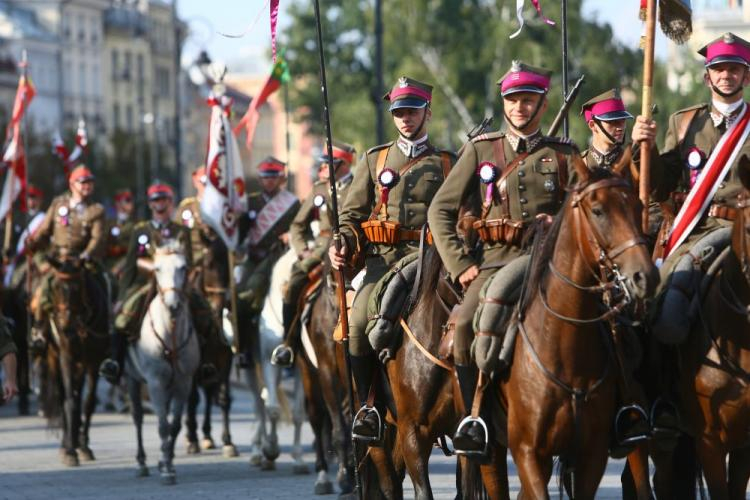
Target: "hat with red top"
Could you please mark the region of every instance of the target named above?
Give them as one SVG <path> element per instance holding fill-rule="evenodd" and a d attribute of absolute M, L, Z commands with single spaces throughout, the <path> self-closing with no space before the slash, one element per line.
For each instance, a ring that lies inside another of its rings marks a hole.
<path fill-rule="evenodd" d="M 531 66 L 521 61 L 514 60 L 509 71 L 499 79 L 497 83 L 500 87 L 502 97 L 515 93 L 524 92 L 529 92 L 541 94 L 545 94 L 548 92 L 551 78 L 551 71 Z"/>
<path fill-rule="evenodd" d="M 389 111 L 391 112 L 398 109 L 407 108 L 419 109 L 427 107 L 430 103 L 432 98 L 432 86 L 408 77 L 402 76 L 397 81 L 393 87 L 388 93 L 384 95 L 384 100 L 390 101 Z"/>
<path fill-rule="evenodd" d="M 165 198 L 174 198 L 174 193 L 172 187 L 165 183 L 157 181 L 150 186 L 147 191 L 147 196 L 149 201 L 152 201 Z"/>
<path fill-rule="evenodd" d="M 620 95 L 620 90 L 615 88 L 607 91 L 589 100 L 582 105 L 581 114 L 587 122 L 595 119 L 601 121 L 612 121 L 628 119 L 633 119 L 633 116 L 627 111 Z"/>
<path fill-rule="evenodd" d="M 26 193 L 27 191 L 27 196 L 31 198 L 39 198 L 39 199 L 43 198 L 43 191 L 36 186 L 32 184 L 28 184 L 27 186 Z"/>
<path fill-rule="evenodd" d="M 126 188 L 127 189 L 121 189 L 116 192 L 114 196 L 114 202 L 128 202 L 133 200 L 133 195 L 131 190 Z"/>
<path fill-rule="evenodd" d="M 259 177 L 263 178 L 276 177 L 280 177 L 284 176 L 286 164 L 283 162 L 271 156 L 267 156 L 257 167 Z"/>
<path fill-rule="evenodd" d="M 84 182 L 93 181 L 95 177 L 90 169 L 84 165 L 80 165 L 75 167 L 71 173 L 69 179 L 70 182 Z"/>
<path fill-rule="evenodd" d="M 349 144 L 334 141 L 333 148 L 332 146 L 333 152 L 334 165 L 343 162 L 350 164 L 354 162 L 356 153 L 355 147 Z M 328 163 L 328 152 L 326 147 L 323 152 L 324 154 L 317 159 L 322 163 Z"/>
<path fill-rule="evenodd" d="M 718 38 L 712 41 L 700 49 L 698 53 L 705 57 L 705 66 L 710 67 L 717 64 L 724 63 L 736 63 L 750 66 L 750 43 L 729 31 Z"/>

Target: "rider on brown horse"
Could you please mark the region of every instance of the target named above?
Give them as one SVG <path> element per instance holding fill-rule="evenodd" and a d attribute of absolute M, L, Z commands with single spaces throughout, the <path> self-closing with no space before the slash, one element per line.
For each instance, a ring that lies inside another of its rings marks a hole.
<path fill-rule="evenodd" d="M 427 221 L 427 209 L 434 195 L 454 161 L 454 154 L 438 149 L 428 139 L 427 125 L 431 117 L 432 86 L 402 76 L 385 97 L 391 103 L 389 109 L 399 133 L 398 140 L 369 149 L 355 169 L 353 181 L 340 215 L 341 231 L 343 239 L 339 253 L 333 245 L 328 251 L 334 269 L 339 269 L 349 260 L 353 262 L 359 253 L 364 253 L 365 265 L 365 276 L 354 300 L 349 321 L 351 364 L 361 408 L 353 424 L 352 432 L 355 438 L 370 441 L 380 439 L 382 432 L 384 402 L 374 388 L 369 399 L 375 372 L 376 355 L 366 335 L 368 299 L 376 284 L 396 262 L 419 248 L 421 230 Z"/>
<path fill-rule="evenodd" d="M 151 220 L 140 222 L 135 227 L 129 245 L 126 261 L 119 284 L 119 294 L 115 309 L 117 313 L 112 336 L 112 348 L 111 357 L 103 361 L 100 370 L 101 375 L 114 384 L 118 381 L 121 373 L 126 349 L 127 338 L 138 338 L 142 321 L 149 298 L 153 296 L 153 285 L 148 265 L 159 242 L 168 239 L 182 240 L 186 256 L 189 271 L 193 263 L 188 231 L 171 220 L 174 194 L 170 186 L 157 182 L 150 186 L 147 192 L 149 207 L 152 213 Z M 218 335 L 218 325 L 205 298 L 197 290 L 189 289 L 188 296 L 193 323 L 204 344 L 209 335 Z M 211 378 L 217 370 L 212 364 L 204 363 L 201 368 L 201 377 Z"/>
<path fill-rule="evenodd" d="M 33 252 L 49 243 L 50 247 L 48 255 L 57 260 L 78 260 L 84 263 L 86 269 L 95 279 L 102 293 L 107 293 L 107 287 L 104 276 L 98 261 L 101 257 L 105 241 L 104 226 L 104 207 L 92 200 L 94 188 L 94 175 L 86 166 L 80 165 L 72 171 L 68 180 L 70 192 L 59 196 L 53 200 L 40 227 L 27 239 L 28 248 Z M 51 273 L 43 278 L 32 299 L 32 310 L 34 317 L 34 323 L 31 334 L 32 338 L 30 347 L 37 352 L 43 351 L 47 342 L 46 333 L 49 314 L 53 306 L 50 285 L 52 278 Z"/>
<path fill-rule="evenodd" d="M 331 197 L 327 175 L 329 170 L 327 154 L 320 158 L 319 179 L 310 195 L 301 206 L 290 227 L 290 242 L 299 260 L 293 265 L 284 297 L 283 305 L 284 343 L 273 352 L 271 362 L 284 367 L 291 366 L 297 346 L 301 329 L 300 316 L 302 312 L 300 302 L 303 292 L 310 282 L 310 276 L 321 263 L 330 244 L 332 223 L 330 214 L 331 208 Z M 356 149 L 349 144 L 338 143 L 333 145 L 334 168 L 337 181 L 337 197 L 341 205 L 352 181 L 350 167 L 356 157 Z M 311 227 L 312 221 L 318 221 L 319 233 L 312 245 L 307 244 L 313 239 Z"/>

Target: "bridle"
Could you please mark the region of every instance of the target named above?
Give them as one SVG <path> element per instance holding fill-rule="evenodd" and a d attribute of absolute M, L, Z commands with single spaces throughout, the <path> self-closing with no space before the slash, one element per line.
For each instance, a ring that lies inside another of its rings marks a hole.
<path fill-rule="evenodd" d="M 180 345 L 177 345 L 177 339 L 175 335 L 171 335 L 171 346 L 167 344 L 163 337 L 159 334 L 155 324 L 150 309 L 147 312 L 152 332 L 162 348 L 164 357 L 169 361 L 173 369 L 173 377 L 179 352 L 187 346 L 192 335 L 187 335 Z M 164 298 L 165 294 L 169 292 L 173 292 L 177 294 L 179 298 L 179 306 L 176 312 L 181 311 L 185 306 L 187 280 L 184 280 L 181 287 L 161 287 L 155 277 L 156 284 L 157 295 L 164 308 L 171 311 L 167 305 Z M 174 331 L 176 324 L 176 314 L 170 314 L 170 330 Z M 163 255 L 168 254 L 165 251 Z M 168 252 L 172 254 L 177 252 Z"/>
<path fill-rule="evenodd" d="M 548 266 L 553 276 L 567 285 L 584 292 L 603 295 L 604 313 L 596 317 L 587 319 L 572 318 L 556 312 L 549 304 L 541 282 L 539 284 L 539 292 L 542 304 L 549 313 L 561 320 L 576 324 L 590 324 L 613 319 L 634 301 L 625 278 L 621 273 L 615 259 L 633 247 L 646 246 L 646 240 L 641 236 L 632 237 L 612 248 L 606 248 L 603 238 L 590 221 L 590 213 L 584 201 L 588 195 L 600 189 L 613 188 L 631 189 L 630 185 L 623 177 L 617 176 L 573 187 L 571 203 L 575 236 L 579 253 L 597 284 L 592 286 L 580 285 L 557 269 L 550 259 Z M 597 269 L 592 268 L 589 262 L 597 262 Z"/>

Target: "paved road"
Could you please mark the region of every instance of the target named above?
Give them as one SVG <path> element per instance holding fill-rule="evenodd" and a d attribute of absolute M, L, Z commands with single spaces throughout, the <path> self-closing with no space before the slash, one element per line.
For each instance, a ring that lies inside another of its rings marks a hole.
<path fill-rule="evenodd" d="M 184 434 L 181 434 L 175 462 L 178 482 L 175 486 L 161 486 L 155 467 L 158 457 L 158 436 L 153 415 L 147 416 L 144 427 L 145 446 L 152 475 L 146 478 L 135 478 L 135 453 L 134 430 L 129 416 L 115 413 L 100 413 L 95 415 L 91 432 L 91 446 L 98 460 L 68 469 L 60 463 L 58 454 L 59 438 L 56 431 L 48 430 L 45 420 L 35 416 L 16 417 L 15 407 L 0 407 L 0 499 L 80 498 L 87 499 L 187 499 L 191 498 L 232 499 L 294 499 L 312 498 L 314 475 L 295 475 L 292 470 L 292 460 L 289 454 L 292 428 L 290 424 L 280 426 L 282 451 L 275 471 L 263 472 L 248 463 L 249 444 L 255 428 L 249 393 L 241 389 L 234 392 L 235 400 L 232 434 L 241 454 L 238 458 L 226 459 L 221 456 L 221 450 L 211 450 L 196 456 L 186 456 L 184 448 Z M 436 452 L 431 460 L 430 471 L 435 497 L 439 499 L 453 499 L 455 495 L 454 480 L 454 461 Z M 622 463 L 610 463 L 597 498 L 619 498 L 619 474 Z M 312 430 L 305 424 L 302 441 L 306 444 L 305 462 L 312 465 L 314 458 L 309 445 L 312 441 Z M 413 498 L 411 484 L 405 484 L 406 498 Z M 514 475 L 510 482 L 516 492 L 519 482 Z M 214 419 L 216 427 L 219 421 L 217 415 Z M 218 439 L 220 428 L 213 436 Z"/>

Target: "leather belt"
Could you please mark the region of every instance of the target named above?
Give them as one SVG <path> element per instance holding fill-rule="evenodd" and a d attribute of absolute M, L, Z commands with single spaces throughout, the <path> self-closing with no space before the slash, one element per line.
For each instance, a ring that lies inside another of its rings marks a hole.
<path fill-rule="evenodd" d="M 733 221 L 737 218 L 738 209 L 726 205 L 712 204 L 709 209 L 708 214 L 709 217 L 713 217 Z"/>

